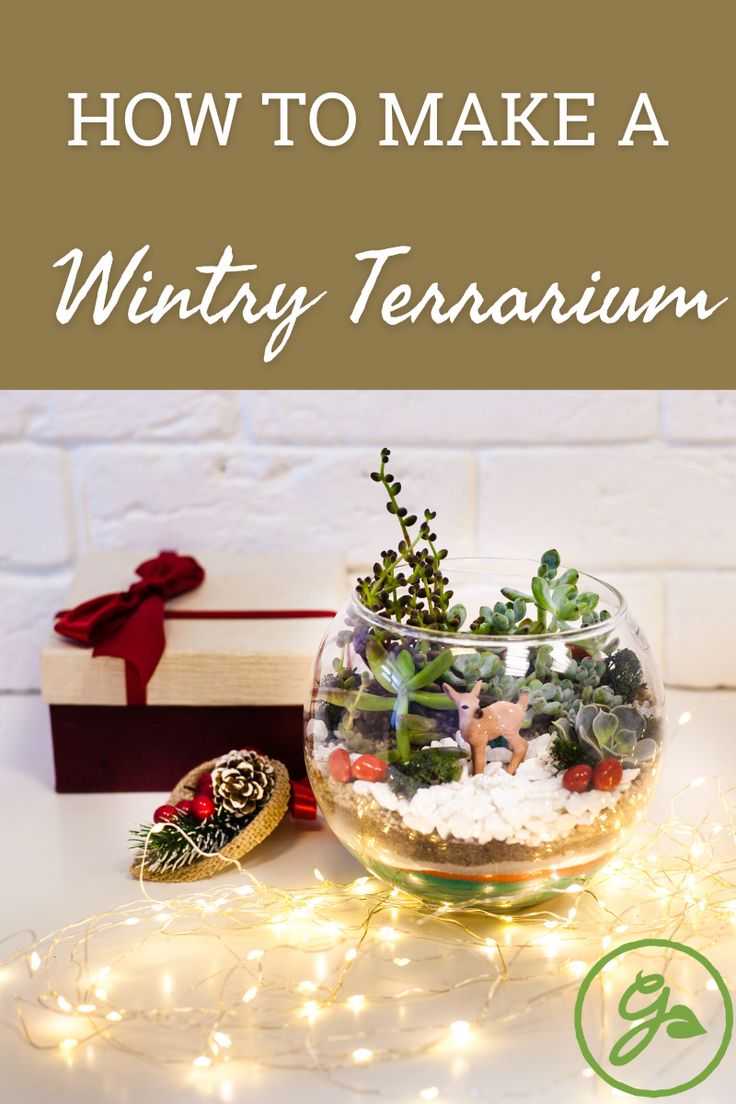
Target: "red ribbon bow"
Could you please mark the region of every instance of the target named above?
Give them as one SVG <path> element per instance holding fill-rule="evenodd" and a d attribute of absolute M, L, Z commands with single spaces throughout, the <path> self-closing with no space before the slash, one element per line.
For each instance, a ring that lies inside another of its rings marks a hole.
<path fill-rule="evenodd" d="M 136 569 L 140 579 L 123 592 L 107 594 L 87 601 L 68 611 L 62 611 L 57 617 L 54 631 L 82 645 L 93 647 L 93 656 L 112 656 L 125 660 L 126 693 L 128 704 L 143 706 L 146 702 L 146 687 L 158 664 L 165 648 L 164 617 L 164 602 L 199 586 L 206 572 L 192 556 L 181 556 L 172 551 L 162 551 L 156 558 L 140 564 Z"/>

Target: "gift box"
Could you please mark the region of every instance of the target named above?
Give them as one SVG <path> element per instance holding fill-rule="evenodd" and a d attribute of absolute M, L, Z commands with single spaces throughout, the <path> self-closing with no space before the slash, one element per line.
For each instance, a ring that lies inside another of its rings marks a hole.
<path fill-rule="evenodd" d="M 92 647 L 53 632 L 42 654 L 42 691 L 49 708 L 58 792 L 92 792 L 166 790 L 195 764 L 236 748 L 253 747 L 284 762 L 293 778 L 303 776 L 303 714 L 313 659 L 333 612 L 345 598 L 344 565 L 326 556 L 254 556 L 214 552 L 174 560 L 189 567 L 185 592 L 172 597 L 157 584 L 162 560 L 144 553 L 118 550 L 96 552 L 82 559 L 56 627 L 83 636 L 90 621 L 102 624 L 102 638 Z M 203 577 L 191 575 L 191 566 L 203 568 Z M 133 640 L 134 662 L 124 657 Z"/>

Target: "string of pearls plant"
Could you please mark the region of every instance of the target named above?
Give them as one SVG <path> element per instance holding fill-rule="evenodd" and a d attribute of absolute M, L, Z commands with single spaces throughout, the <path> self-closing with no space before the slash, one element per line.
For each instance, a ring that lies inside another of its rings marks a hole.
<path fill-rule="evenodd" d="M 736 806 L 715 778 L 698 778 L 675 797 L 669 819 L 660 826 L 643 825 L 620 857 L 584 888 L 572 885 L 554 904 L 513 916 L 469 909 L 432 908 L 367 876 L 337 885 L 316 869 L 311 884 L 292 892 L 265 885 L 244 870 L 240 883 L 156 901 L 141 881 L 142 900 L 66 926 L 6 960 L 0 974 L 12 973 L 15 1008 L 24 1037 L 34 1048 L 51 1050 L 71 1061 L 85 1047 L 104 1046 L 154 1061 L 211 1071 L 239 1059 L 267 1067 L 320 1071 L 355 1089 L 375 1065 L 425 1054 L 457 1056 L 543 1004 L 553 1012 L 559 1001 L 576 993 L 581 979 L 602 954 L 618 943 L 644 936 L 675 937 L 705 951 L 736 925 Z M 709 815 L 694 824 L 679 811 L 701 785 L 713 789 Z M 436 1099 L 437 1086 L 417 1085 L 418 1099 Z M 370 1091 L 383 1093 L 379 1078 Z"/>

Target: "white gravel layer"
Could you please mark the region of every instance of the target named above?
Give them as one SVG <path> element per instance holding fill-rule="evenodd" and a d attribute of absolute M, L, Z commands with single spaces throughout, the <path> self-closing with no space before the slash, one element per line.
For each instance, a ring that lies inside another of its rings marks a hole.
<path fill-rule="evenodd" d="M 399 798 L 387 784 L 358 781 L 352 783 L 355 793 L 371 796 L 381 807 L 399 814 L 408 828 L 423 834 L 438 833 L 444 840 L 450 835 L 460 840 L 486 843 L 495 840 L 534 846 L 565 837 L 578 825 L 591 825 L 604 809 L 612 809 L 639 773 L 639 769 L 624 769 L 620 786 L 610 791 L 591 790 L 583 793 L 570 793 L 562 784 L 562 772 L 557 771 L 548 754 L 553 736 L 547 733 L 530 741 L 527 757 L 512 777 L 503 767 L 510 757 L 508 749 L 488 749 L 485 773 L 471 777 L 466 763 L 460 781 L 419 789 L 411 799 Z M 327 730 L 321 721 L 313 722 L 314 755 L 317 765 L 324 769 L 332 747 L 325 744 Z M 432 746 L 462 747 L 465 742 L 459 737 L 435 741 Z"/>

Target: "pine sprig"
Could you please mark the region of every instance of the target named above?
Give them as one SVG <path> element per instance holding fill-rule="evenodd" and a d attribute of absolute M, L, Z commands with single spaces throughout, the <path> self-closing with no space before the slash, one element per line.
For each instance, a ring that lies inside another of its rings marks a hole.
<path fill-rule="evenodd" d="M 146 869 L 154 874 L 175 871 L 201 858 L 201 853 L 216 854 L 240 832 L 252 818 L 234 816 L 221 810 L 202 822 L 191 816 L 183 814 L 175 822 L 166 824 L 161 830 L 151 832 L 151 824 L 141 824 L 131 830 L 129 845 L 134 852 L 136 862 L 142 862 L 145 848 Z"/>

